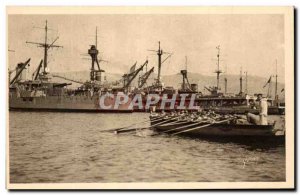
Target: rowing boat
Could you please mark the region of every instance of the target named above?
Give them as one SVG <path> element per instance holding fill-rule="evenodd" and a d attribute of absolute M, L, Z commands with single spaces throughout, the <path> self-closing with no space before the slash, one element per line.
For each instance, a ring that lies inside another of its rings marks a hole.
<path fill-rule="evenodd" d="M 222 123 L 216 122 L 211 122 L 205 121 L 201 122 L 182 120 L 184 121 L 179 121 L 171 123 L 165 123 L 155 126 L 154 129 L 159 133 L 163 133 L 178 134 L 191 136 L 195 137 L 208 136 L 274 136 L 275 134 L 274 128 L 275 124 L 261 125 L 256 125 L 248 123 L 249 124 L 240 124 L 232 123 L 232 121 L 226 120 L 226 122 L 219 121 Z M 165 118 L 161 121 L 166 120 Z"/>

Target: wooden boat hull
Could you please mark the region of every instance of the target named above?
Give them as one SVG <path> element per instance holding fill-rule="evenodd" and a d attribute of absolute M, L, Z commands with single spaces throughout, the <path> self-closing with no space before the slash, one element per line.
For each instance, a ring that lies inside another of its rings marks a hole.
<path fill-rule="evenodd" d="M 160 133 L 166 132 L 171 134 L 179 132 L 193 128 L 195 130 L 184 132 L 177 135 L 186 135 L 195 137 L 208 136 L 275 136 L 274 129 L 274 125 L 263 125 L 241 124 L 229 124 L 225 123 L 219 124 L 212 124 L 206 123 L 186 122 L 178 122 L 169 124 L 168 123 L 155 126 L 155 130 Z M 171 130 L 176 128 L 181 128 L 177 130 Z M 188 127 L 183 127 L 186 126 L 189 125 Z M 205 126 L 205 125 L 209 125 L 209 126 Z M 199 127 L 199 129 L 196 128 Z M 195 125 L 192 124 L 194 123 Z M 201 127 L 204 126 L 206 127 Z"/>

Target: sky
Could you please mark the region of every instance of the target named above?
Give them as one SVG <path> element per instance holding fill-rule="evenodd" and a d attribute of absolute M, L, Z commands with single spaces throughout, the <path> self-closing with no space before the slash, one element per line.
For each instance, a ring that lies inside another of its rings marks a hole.
<path fill-rule="evenodd" d="M 25 41 L 44 42 L 44 30 L 36 27 L 44 28 L 46 19 L 48 23 L 48 27 L 54 30 L 49 31 L 48 39 L 49 43 L 59 36 L 56 44 L 64 47 L 49 50 L 49 67 L 51 72 L 81 71 L 90 69 L 91 61 L 84 59 L 90 45 L 95 44 L 95 31 L 98 27 L 98 48 L 100 52 L 100 58 L 109 61 L 101 63 L 101 68 L 110 73 L 125 74 L 136 61 L 138 65 L 142 65 L 147 58 L 149 62 L 149 69 L 153 66 L 157 67 L 157 55 L 149 50 L 158 50 L 158 41 L 160 41 L 162 50 L 174 54 L 162 66 L 162 74 L 167 75 L 179 73 L 181 69 L 185 69 L 185 56 L 187 56 L 187 71 L 212 76 L 217 67 L 216 62 L 217 51 L 216 47 L 220 44 L 220 68 L 228 74 L 240 74 L 241 66 L 243 72 L 247 71 L 249 75 L 254 75 L 268 78 L 271 75 L 276 73 L 276 60 L 279 81 L 284 81 L 284 15 L 269 15 L 257 14 L 247 15 L 243 14 L 225 15 L 208 14 L 186 15 L 137 15 L 133 14 L 123 15 L 119 14 L 109 15 L 8 15 L 8 48 L 16 52 L 8 52 L 9 68 L 13 69 L 18 62 L 31 58 L 31 66 L 28 71 L 33 72 L 43 57 L 43 50 L 35 45 L 27 44 Z"/>

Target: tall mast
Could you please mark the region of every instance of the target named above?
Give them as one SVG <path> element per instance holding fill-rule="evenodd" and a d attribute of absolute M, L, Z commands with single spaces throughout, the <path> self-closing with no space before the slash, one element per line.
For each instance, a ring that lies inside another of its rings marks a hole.
<path fill-rule="evenodd" d="M 182 79 L 182 89 L 185 90 L 186 90 L 185 78 L 187 74 L 187 56 L 185 56 L 185 70 L 182 70 L 181 72 L 183 81 Z"/>
<path fill-rule="evenodd" d="M 243 91 L 242 88 L 242 84 L 243 80 L 242 75 L 242 68 L 241 66 L 240 73 L 240 93 L 241 95 Z"/>
<path fill-rule="evenodd" d="M 97 76 L 97 71 L 98 73 L 100 83 L 101 81 L 101 72 L 103 72 L 104 71 L 100 69 L 100 65 L 98 59 L 98 54 L 99 52 L 97 48 L 97 28 L 96 26 L 95 39 L 95 45 L 91 45 L 90 49 L 88 50 L 88 54 L 90 55 L 92 62 L 91 61 L 91 66 L 90 79 L 91 81 L 95 81 Z M 98 70 L 95 69 L 95 65 L 97 65 L 98 69 Z"/>
<path fill-rule="evenodd" d="M 158 76 L 157 80 L 158 84 L 160 84 L 160 80 L 161 68 L 161 57 L 163 53 L 163 52 L 160 47 L 160 41 L 158 42 L 159 44 L 159 48 L 157 52 L 158 58 Z"/>
<path fill-rule="evenodd" d="M 187 56 L 185 56 L 185 68 L 187 72 Z"/>
<path fill-rule="evenodd" d="M 48 51 L 50 48 L 54 48 L 54 47 L 58 48 L 63 46 L 55 45 L 54 44 L 58 39 L 60 37 L 58 37 L 50 44 L 49 45 L 47 41 L 48 37 L 48 32 L 49 28 L 48 30 L 47 19 L 45 25 L 45 26 L 44 30 L 45 28 L 45 38 L 44 43 L 42 43 L 26 41 L 26 43 L 35 44 L 39 46 L 37 47 L 43 47 L 44 49 L 44 54 L 43 67 L 44 65 L 43 70 L 43 74 L 45 75 L 47 74 L 47 70 L 48 60 L 47 62 L 48 55 Z"/>
<path fill-rule="evenodd" d="M 160 40 L 158 43 L 159 45 L 158 50 L 147 50 L 150 51 L 155 52 L 158 56 L 158 72 L 156 84 L 157 86 L 161 87 L 161 83 L 160 79 L 161 75 L 161 66 L 167 59 L 171 57 L 172 53 L 165 52 L 161 49 L 160 44 Z M 162 60 L 162 55 L 165 54 L 169 54 L 166 58 Z"/>
<path fill-rule="evenodd" d="M 278 86 L 277 80 L 278 76 L 277 71 L 277 58 L 276 61 L 276 69 L 275 82 L 275 100 L 279 99 L 278 98 L 277 91 L 277 86 L 278 88 L 277 84 Z"/>
<path fill-rule="evenodd" d="M 96 25 L 96 29 L 95 40 L 95 44 L 97 50 L 97 27 Z"/>
<path fill-rule="evenodd" d="M 218 50 L 217 57 L 217 70 L 214 72 L 217 73 L 217 90 L 219 90 L 219 76 L 222 72 L 220 69 L 220 45 L 219 45 L 215 48 Z"/>
<path fill-rule="evenodd" d="M 227 94 L 227 78 L 224 78 L 225 86 L 225 94 Z"/>
<path fill-rule="evenodd" d="M 245 80 L 245 92 L 247 95 L 248 91 L 248 87 L 247 89 L 248 85 L 247 72 L 246 70 L 245 75 L 246 75 Z"/>
<path fill-rule="evenodd" d="M 47 44 L 47 33 L 48 29 L 47 25 L 47 21 L 46 19 L 45 32 L 45 36 L 44 51 L 44 74 L 48 73 L 46 72 L 47 64 L 47 58 L 48 54 L 47 49 L 48 51 Z"/>
<path fill-rule="evenodd" d="M 225 88 L 224 89 L 226 90 L 224 91 L 226 95 L 227 93 L 227 65 L 226 63 L 225 70 L 225 76 L 224 80 Z"/>

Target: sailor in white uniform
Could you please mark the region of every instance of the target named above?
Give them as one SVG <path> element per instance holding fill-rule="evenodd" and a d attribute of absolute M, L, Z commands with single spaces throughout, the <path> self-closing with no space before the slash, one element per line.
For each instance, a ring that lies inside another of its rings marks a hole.
<path fill-rule="evenodd" d="M 259 101 L 259 116 L 256 115 L 251 113 L 248 113 L 247 116 L 248 121 L 257 125 L 268 125 L 268 119 L 267 121 L 268 111 L 268 107 L 267 98 L 262 97 L 262 94 L 258 94 L 257 97 L 257 101 Z"/>

